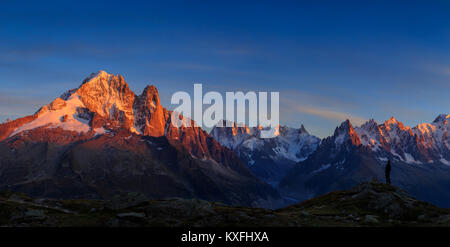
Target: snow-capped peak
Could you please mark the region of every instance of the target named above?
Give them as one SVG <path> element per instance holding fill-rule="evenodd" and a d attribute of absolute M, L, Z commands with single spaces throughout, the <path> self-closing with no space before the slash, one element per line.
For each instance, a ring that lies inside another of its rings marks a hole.
<path fill-rule="evenodd" d="M 107 119 L 117 118 L 123 123 L 133 123 L 133 110 L 132 108 L 135 96 L 128 86 L 123 77 L 109 74 L 102 70 L 92 74 L 86 78 L 78 88 L 69 90 L 64 93 L 49 104 L 42 107 L 34 114 L 36 119 L 16 129 L 12 134 L 12 136 L 22 131 L 44 126 L 57 127 L 61 127 L 66 130 L 81 132 L 86 132 L 90 130 L 89 122 L 93 114 L 98 114 Z"/>
<path fill-rule="evenodd" d="M 379 157 L 386 158 L 386 152 L 399 159 L 408 163 L 415 164 L 429 163 L 435 161 L 439 162 L 439 158 L 443 157 L 450 158 L 448 135 L 449 128 L 447 125 L 449 115 L 445 114 L 441 114 L 435 119 L 433 123 L 422 123 L 412 128 L 403 125 L 403 123 L 392 117 L 379 126 L 373 119 L 365 123 L 360 127 L 354 129 L 364 146 L 371 147 L 372 151 L 381 152 Z"/>
<path fill-rule="evenodd" d="M 98 113 L 103 117 L 111 118 L 113 114 L 123 114 L 126 119 L 133 120 L 133 112 L 132 108 L 135 96 L 135 94 L 131 91 L 121 75 L 113 75 L 109 74 L 104 71 L 99 71 L 98 73 L 94 73 L 83 81 L 83 83 L 76 91 L 81 97 L 81 99 L 87 108 L 92 112 Z"/>
<path fill-rule="evenodd" d="M 377 151 L 380 149 L 381 145 L 381 132 L 378 124 L 374 119 L 370 119 L 370 120 L 366 122 L 360 127 L 355 127 L 355 131 L 358 136 L 360 140 L 362 145 L 370 147 L 373 151 Z"/>
<path fill-rule="evenodd" d="M 59 127 L 65 130 L 71 131 L 82 132 L 88 132 L 90 129 L 89 123 L 89 119 L 86 119 L 80 116 L 80 109 L 85 107 L 78 94 L 74 92 L 66 101 L 60 98 L 56 98 L 52 103 L 41 108 L 36 114 L 38 117 L 34 120 L 16 129 L 10 136 L 13 136 L 21 132 L 45 126 L 49 128 L 54 128 Z"/>

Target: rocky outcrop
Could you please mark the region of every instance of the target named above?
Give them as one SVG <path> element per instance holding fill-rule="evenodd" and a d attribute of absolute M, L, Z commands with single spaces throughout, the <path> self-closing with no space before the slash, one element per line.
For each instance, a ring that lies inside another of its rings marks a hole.
<path fill-rule="evenodd" d="M 105 227 L 145 227 L 149 226 L 182 227 L 240 227 L 244 226 L 261 227 L 339 227 L 380 226 L 387 227 L 410 226 L 426 226 L 430 227 L 443 226 L 450 227 L 450 210 L 438 207 L 415 199 L 397 188 L 375 182 L 365 182 L 351 189 L 343 191 L 336 191 L 323 196 L 312 199 L 303 203 L 276 210 L 244 207 L 232 207 L 220 203 L 194 199 L 173 198 L 164 200 L 151 200 L 142 194 L 133 192 L 121 193 L 109 200 L 62 200 L 31 198 L 26 195 L 8 192 L 0 193 L 0 226 L 39 226 L 62 227 L 98 226 Z"/>
<path fill-rule="evenodd" d="M 165 128 L 167 121 L 168 116 L 167 111 L 161 106 L 158 92 L 155 86 L 151 85 L 146 87 L 140 96 L 136 97 L 133 107 L 135 114 L 135 126 L 142 134 L 157 137 L 165 135 Z"/>
<path fill-rule="evenodd" d="M 384 226 L 397 225 L 434 225 L 447 224 L 450 222 L 441 220 L 444 216 L 449 215 L 449 210 L 437 207 L 431 204 L 416 199 L 412 197 L 405 191 L 390 185 L 383 184 L 375 180 L 368 182 L 364 182 L 353 187 L 347 190 L 335 191 L 287 208 L 282 211 L 286 212 L 300 212 L 310 218 L 316 220 L 330 220 L 330 224 L 335 220 L 348 225 Z"/>

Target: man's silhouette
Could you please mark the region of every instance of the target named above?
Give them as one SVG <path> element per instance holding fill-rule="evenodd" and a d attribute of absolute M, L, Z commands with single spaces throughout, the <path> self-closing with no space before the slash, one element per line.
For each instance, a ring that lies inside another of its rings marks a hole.
<path fill-rule="evenodd" d="M 385 171 L 386 184 L 391 184 L 390 176 L 391 168 L 390 160 L 388 160 L 388 162 L 386 166 Z"/>

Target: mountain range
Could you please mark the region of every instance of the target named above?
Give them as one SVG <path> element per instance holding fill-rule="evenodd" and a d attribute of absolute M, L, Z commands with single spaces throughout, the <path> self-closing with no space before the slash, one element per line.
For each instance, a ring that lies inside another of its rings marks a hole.
<path fill-rule="evenodd" d="M 222 145 L 231 149 L 250 169 L 253 173 L 265 181 L 275 186 L 277 185 L 281 178 L 285 176 L 287 171 L 292 168 L 294 164 L 304 160 L 316 149 L 320 142 L 320 139 L 308 133 L 303 125 L 299 128 L 292 128 L 285 126 L 277 126 L 274 138 L 260 138 L 261 126 L 250 128 L 244 124 L 242 127 L 233 122 L 233 127 L 223 127 L 215 126 L 211 131 L 211 135 Z M 227 126 L 224 120 L 219 126 Z"/>
<path fill-rule="evenodd" d="M 298 129 L 281 126 L 277 128 L 276 137 L 271 139 L 259 138 L 259 128 L 238 127 L 235 123 L 233 128 L 215 127 L 210 134 L 221 144 L 233 150 L 240 159 L 258 176 L 278 189 L 283 196 L 293 201 L 301 201 L 330 192 L 349 188 L 359 183 L 375 178 L 384 182 L 384 171 L 387 161 L 391 160 L 393 168 L 392 173 L 393 183 L 405 189 L 418 198 L 432 202 L 438 205 L 450 207 L 450 158 L 449 123 L 450 115 L 441 114 L 431 123 L 422 123 L 412 128 L 405 125 L 393 117 L 381 124 L 372 119 L 368 121 L 359 127 L 353 127 L 349 120 L 343 122 L 340 126 L 336 128 L 333 135 L 322 140 L 308 133 L 303 125 Z M 225 126 L 224 122 L 219 126 Z"/>
<path fill-rule="evenodd" d="M 109 74 L 104 71 L 99 71 L 86 78 L 78 88 L 69 90 L 47 105 L 40 108 L 35 114 L 14 120 L 0 125 L 0 188 L 23 192 L 35 197 L 68 198 L 109 198 L 120 192 L 138 192 L 155 199 L 175 197 L 188 198 L 197 198 L 235 205 L 245 205 L 259 207 L 275 207 L 280 200 L 277 191 L 256 177 L 238 158 L 231 150 L 223 147 L 205 131 L 193 124 L 189 127 L 174 127 L 170 122 L 172 113 L 161 105 L 157 89 L 153 86 L 147 86 L 139 96 L 132 92 L 122 76 Z"/>
<path fill-rule="evenodd" d="M 10 190 L 24 192 L 34 197 L 107 199 L 124 192 L 138 192 L 151 199 L 163 199 L 178 197 L 186 199 L 195 198 L 235 205 L 256 207 L 277 208 L 293 202 L 301 201 L 333 191 L 346 189 L 373 178 L 383 182 L 386 162 L 390 160 L 392 164 L 392 183 L 405 190 L 418 199 L 434 203 L 440 206 L 450 207 L 450 154 L 449 127 L 450 115 L 441 114 L 431 123 L 423 123 L 412 128 L 405 125 L 393 117 L 381 124 L 372 119 L 357 128 L 348 120 L 336 128 L 333 135 L 322 139 L 309 134 L 303 125 L 298 128 L 279 126 L 275 130 L 276 138 L 260 138 L 261 126 L 252 128 L 234 123 L 232 128 L 225 128 L 226 122 L 222 121 L 208 133 L 199 127 L 190 119 L 184 117 L 183 121 L 191 121 L 191 127 L 174 127 L 171 123 L 172 112 L 161 105 L 158 91 L 155 86 L 147 86 L 140 95 L 136 95 L 129 87 L 122 76 L 99 71 L 88 76 L 79 87 L 67 91 L 47 105 L 40 108 L 35 114 L 0 124 L 0 190 Z"/>
<path fill-rule="evenodd" d="M 346 121 L 336 128 L 333 135 L 322 140 L 318 147 L 307 159 L 296 164 L 280 182 L 280 190 L 298 200 L 303 200 L 332 191 L 350 187 L 374 177 L 384 182 L 384 168 L 389 159 L 392 164 L 392 183 L 406 190 L 414 196 L 423 200 L 431 202 L 441 206 L 450 207 L 450 150 L 449 133 L 450 127 L 449 123 L 450 115 L 441 114 L 431 123 L 424 123 L 411 128 L 392 117 L 380 125 L 375 120 L 370 120 L 359 127 L 353 127 L 350 121 Z"/>

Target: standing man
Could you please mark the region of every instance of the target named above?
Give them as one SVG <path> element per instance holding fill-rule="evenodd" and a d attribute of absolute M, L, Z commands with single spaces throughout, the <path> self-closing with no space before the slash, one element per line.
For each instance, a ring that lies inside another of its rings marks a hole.
<path fill-rule="evenodd" d="M 385 171 L 386 184 L 389 184 L 390 186 L 391 182 L 390 177 L 391 167 L 390 160 L 388 160 L 388 162 L 386 166 Z"/>

